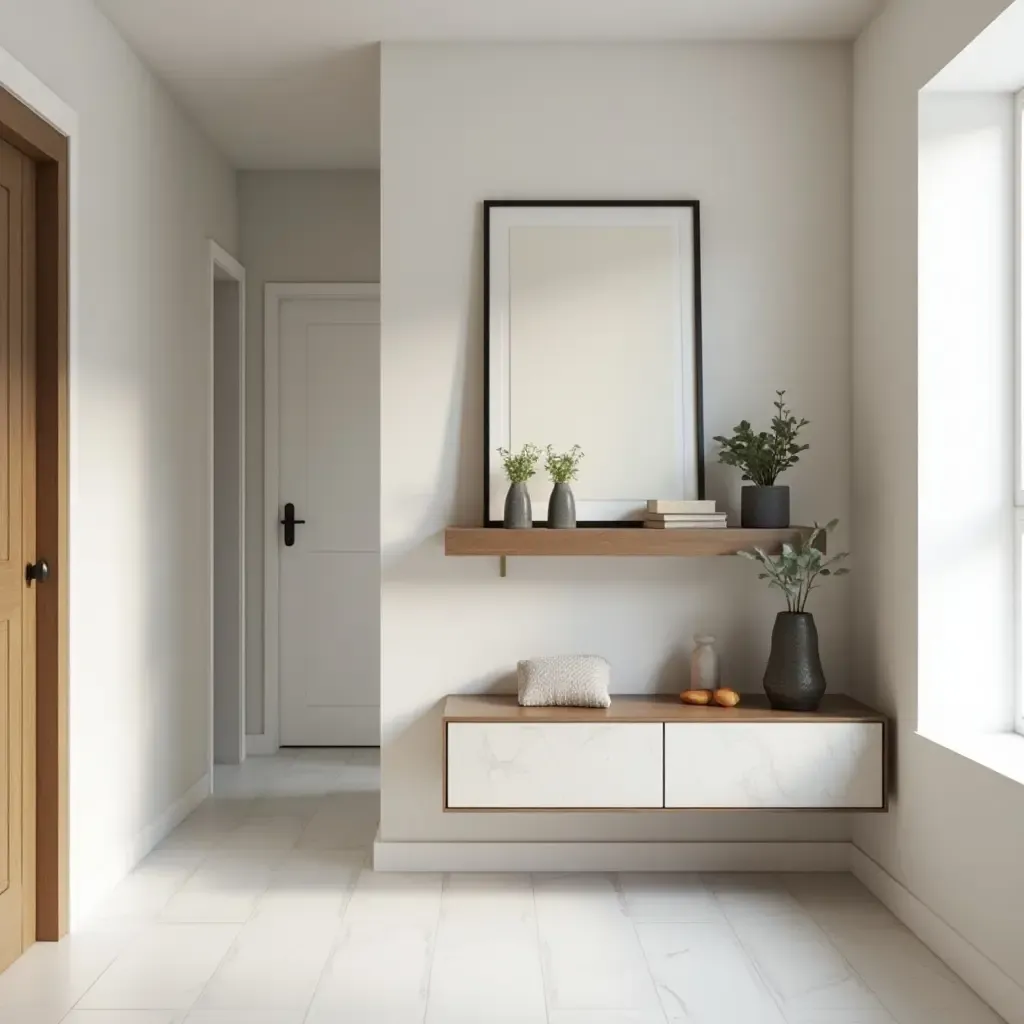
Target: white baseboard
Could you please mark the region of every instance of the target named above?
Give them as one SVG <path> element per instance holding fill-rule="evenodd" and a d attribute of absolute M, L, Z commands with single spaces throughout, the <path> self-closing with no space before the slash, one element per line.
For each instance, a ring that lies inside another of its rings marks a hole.
<path fill-rule="evenodd" d="M 247 734 L 245 741 L 245 748 L 246 756 L 270 756 L 278 753 L 278 747 L 267 734 Z"/>
<path fill-rule="evenodd" d="M 71 924 L 73 928 L 84 921 L 100 903 L 153 849 L 211 794 L 211 775 L 206 773 L 162 814 L 125 843 L 111 849 L 105 857 L 103 867 L 96 867 L 91 873 L 88 891 L 73 893 L 71 909 Z"/>
<path fill-rule="evenodd" d="M 852 846 L 850 861 L 852 873 L 901 921 L 1009 1024 L 1024 1024 L 1024 989 L 979 950 L 930 909 L 908 889 L 860 849 Z"/>
<path fill-rule="evenodd" d="M 212 794 L 212 778 L 208 772 L 191 787 L 155 821 L 140 832 L 137 838 L 133 852 L 134 858 L 131 867 L 138 863 L 160 842 L 207 799 Z"/>
<path fill-rule="evenodd" d="M 374 870 L 384 872 L 467 872 L 716 871 L 812 872 L 844 872 L 849 870 L 850 843 L 842 842 L 386 842 L 376 838 L 374 845 Z"/>

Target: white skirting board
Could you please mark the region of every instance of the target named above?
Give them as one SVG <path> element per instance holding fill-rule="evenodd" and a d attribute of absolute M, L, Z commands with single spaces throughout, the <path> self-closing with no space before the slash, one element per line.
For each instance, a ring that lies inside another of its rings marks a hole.
<path fill-rule="evenodd" d="M 931 910 L 909 890 L 857 847 L 851 846 L 850 868 L 855 876 L 904 924 L 1009 1024 L 1024 1024 L 1024 989 L 980 951 Z"/>
<path fill-rule="evenodd" d="M 118 849 L 111 849 L 101 869 L 95 871 L 87 893 L 75 893 L 72 880 L 71 924 L 73 929 L 86 919 L 95 908 L 156 846 L 209 797 L 212 791 L 212 777 L 207 772 L 161 815 L 137 833 L 133 838 Z"/>
<path fill-rule="evenodd" d="M 724 871 L 794 872 L 849 872 L 850 843 L 844 842 L 387 842 L 376 838 L 374 845 L 374 870 L 382 872 L 461 872 Z"/>

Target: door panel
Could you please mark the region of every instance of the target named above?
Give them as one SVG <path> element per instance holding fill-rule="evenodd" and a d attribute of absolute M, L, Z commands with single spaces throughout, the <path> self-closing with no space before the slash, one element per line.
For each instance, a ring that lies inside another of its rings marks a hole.
<path fill-rule="evenodd" d="M 34 304 L 35 167 L 30 160 L 4 141 L 0 146 L 0 971 L 21 953 L 32 934 L 34 880 L 32 871 L 34 807 L 25 802 L 34 800 L 33 774 L 28 763 L 34 755 L 34 741 L 28 734 L 34 718 L 35 595 L 25 584 L 25 564 L 35 559 Z"/>
<path fill-rule="evenodd" d="M 294 546 L 285 546 L 282 527 L 277 526 L 280 560 L 280 740 L 283 745 L 378 745 L 379 737 L 380 556 L 379 551 L 379 306 L 377 300 L 293 299 L 282 302 L 280 349 L 280 508 L 291 501 L 298 519 Z"/>

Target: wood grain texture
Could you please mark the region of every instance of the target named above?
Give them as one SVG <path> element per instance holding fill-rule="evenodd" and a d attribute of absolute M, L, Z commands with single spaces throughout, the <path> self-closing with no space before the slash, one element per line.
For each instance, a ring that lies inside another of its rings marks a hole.
<path fill-rule="evenodd" d="M 35 594 L 25 586 L 24 566 L 34 558 L 36 520 L 34 393 L 35 307 L 35 164 L 7 140 L 0 140 L 0 190 L 4 214 L 0 219 L 0 338 L 0 449 L 4 473 L 0 496 L 3 511 L 0 530 L 0 644 L 3 675 L 0 735 L 3 798 L 0 802 L 0 969 L 6 968 L 35 936 L 27 927 L 29 915 L 34 915 L 34 743 L 27 730 L 34 728 L 35 653 Z"/>
<path fill-rule="evenodd" d="M 68 761 L 67 756 L 69 597 L 67 569 L 68 519 L 69 169 L 69 140 L 11 94 L 0 87 L 0 137 L 35 163 L 34 196 L 29 198 L 35 230 L 34 295 L 27 290 L 24 298 L 34 319 L 36 359 L 34 388 L 36 465 L 35 488 L 35 558 L 45 557 L 51 565 L 51 581 L 35 590 L 36 669 L 34 706 L 25 711 L 24 726 L 35 733 L 25 743 L 35 755 L 25 772 L 24 793 L 35 804 L 35 819 L 26 814 L 25 827 L 32 833 L 25 838 L 26 882 L 35 879 L 35 891 L 26 902 L 25 945 L 35 939 L 57 940 L 68 931 Z"/>
<path fill-rule="evenodd" d="M 513 695 L 451 695 L 446 699 L 443 714 L 444 722 L 555 722 L 596 724 L 602 722 L 722 723 L 737 722 L 800 722 L 812 724 L 826 722 L 886 722 L 885 716 L 845 695 L 826 695 L 818 711 L 809 713 L 772 710 L 764 694 L 743 694 L 740 705 L 732 708 L 684 705 L 673 695 L 639 695 L 613 696 L 611 706 L 605 709 L 554 707 L 521 707 Z"/>
<path fill-rule="evenodd" d="M 784 530 L 698 529 L 657 530 L 644 528 L 552 530 L 537 528 L 522 530 L 506 530 L 498 528 L 453 528 L 445 529 L 445 556 L 510 557 L 710 557 L 736 555 L 740 551 L 759 547 L 771 554 L 779 553 L 783 544 L 809 538 L 811 527 L 794 527 Z"/>
<path fill-rule="evenodd" d="M 38 165 L 37 192 L 38 307 L 37 336 L 37 549 L 51 564 L 51 578 L 37 593 L 37 861 L 36 939 L 55 942 L 68 931 L 69 840 L 68 835 L 68 679 L 69 650 L 68 517 L 68 419 L 69 229 L 67 140 L 61 138 L 56 159 Z"/>

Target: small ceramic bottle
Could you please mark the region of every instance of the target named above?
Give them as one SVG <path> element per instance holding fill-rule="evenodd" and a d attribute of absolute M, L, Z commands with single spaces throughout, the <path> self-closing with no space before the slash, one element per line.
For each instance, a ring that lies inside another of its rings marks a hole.
<path fill-rule="evenodd" d="M 690 688 L 696 690 L 717 690 L 720 686 L 720 667 L 718 654 L 715 648 L 716 637 L 708 635 L 696 635 L 694 639 L 695 647 L 691 657 Z"/>

